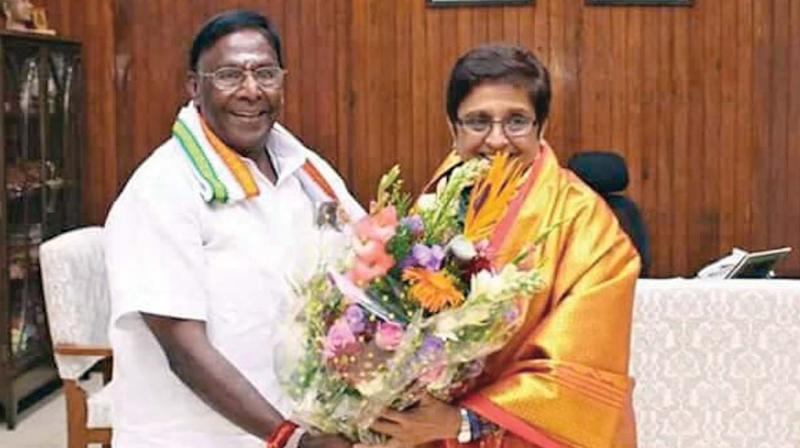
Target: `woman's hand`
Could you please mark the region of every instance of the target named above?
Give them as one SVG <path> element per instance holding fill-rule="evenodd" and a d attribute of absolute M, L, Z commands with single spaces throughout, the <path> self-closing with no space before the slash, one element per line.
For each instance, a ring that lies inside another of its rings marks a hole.
<path fill-rule="evenodd" d="M 319 435 L 313 435 L 306 433 L 301 437 L 299 444 L 299 448 L 349 448 L 353 445 L 348 441 L 340 436 L 323 434 Z"/>
<path fill-rule="evenodd" d="M 460 428 L 461 420 L 459 409 L 425 394 L 418 406 L 403 412 L 388 410 L 371 426 L 372 430 L 389 436 L 391 439 L 387 446 L 395 448 L 406 447 L 412 447 L 433 441 L 456 438 Z"/>

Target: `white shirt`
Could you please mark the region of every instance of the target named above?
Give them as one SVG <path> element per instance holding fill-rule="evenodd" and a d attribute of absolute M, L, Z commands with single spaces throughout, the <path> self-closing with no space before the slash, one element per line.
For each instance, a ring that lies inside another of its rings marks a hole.
<path fill-rule="evenodd" d="M 352 217 L 363 212 L 344 187 L 343 182 L 328 165 L 312 152 L 269 142 L 270 153 L 277 166 L 279 178 L 273 186 L 249 159 L 243 158 L 256 179 L 261 195 L 232 204 L 210 205 L 204 202 L 188 161 L 174 138 L 162 145 L 138 168 L 111 210 L 105 227 L 106 259 L 112 298 L 111 342 L 114 350 L 113 419 L 114 447 L 123 448 L 194 447 L 264 447 L 264 442 L 244 432 L 207 406 L 171 372 L 164 353 L 138 312 L 205 321 L 210 341 L 274 407 L 287 416 L 291 405 L 279 387 L 274 370 L 276 323 L 285 318 L 291 297 L 287 278 L 309 268 L 304 250 L 315 241 L 314 206 L 295 173 L 308 157 L 339 193 L 344 190 L 346 197 L 339 197 Z"/>

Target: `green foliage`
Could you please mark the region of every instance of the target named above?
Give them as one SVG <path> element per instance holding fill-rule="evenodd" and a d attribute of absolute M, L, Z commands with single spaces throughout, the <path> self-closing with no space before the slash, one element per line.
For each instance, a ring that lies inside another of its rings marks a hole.
<path fill-rule="evenodd" d="M 417 304 L 408 300 L 404 293 L 405 288 L 399 279 L 400 274 L 398 269 L 397 273 L 390 272 L 389 274 L 373 281 L 369 286 L 367 291 L 370 296 L 377 299 L 379 303 L 384 309 L 390 313 L 390 318 L 403 324 L 407 324 L 414 313 L 418 308 Z"/>
<path fill-rule="evenodd" d="M 382 176 L 379 182 L 375 205 L 377 209 L 381 209 L 391 205 L 395 207 L 398 216 L 406 216 L 410 207 L 411 201 L 411 195 L 403 191 L 403 181 L 400 175 L 400 170 L 399 165 L 394 165 L 387 173 Z"/>
<path fill-rule="evenodd" d="M 396 263 L 398 263 L 405 259 L 411 251 L 414 243 L 414 236 L 410 229 L 403 225 L 399 225 L 395 234 L 387 244 L 386 247 L 387 252 L 392 256 Z"/>

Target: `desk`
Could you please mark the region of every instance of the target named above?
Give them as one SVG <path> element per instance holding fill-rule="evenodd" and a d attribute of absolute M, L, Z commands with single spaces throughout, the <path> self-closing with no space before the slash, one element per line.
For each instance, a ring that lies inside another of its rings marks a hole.
<path fill-rule="evenodd" d="M 633 323 L 631 373 L 636 381 L 634 396 L 640 448 L 708 447 L 800 447 L 800 281 L 776 280 L 677 280 L 642 280 L 637 284 Z"/>

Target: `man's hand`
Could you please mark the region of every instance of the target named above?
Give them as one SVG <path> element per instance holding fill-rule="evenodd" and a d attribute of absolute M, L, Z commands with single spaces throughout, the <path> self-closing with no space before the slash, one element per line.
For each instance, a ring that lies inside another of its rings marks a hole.
<path fill-rule="evenodd" d="M 300 439 L 299 448 L 349 448 L 353 445 L 348 441 L 340 436 L 324 434 L 320 435 L 312 435 L 307 433 Z"/>

